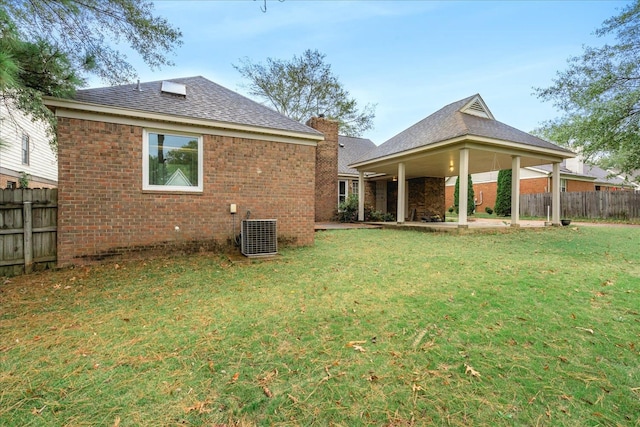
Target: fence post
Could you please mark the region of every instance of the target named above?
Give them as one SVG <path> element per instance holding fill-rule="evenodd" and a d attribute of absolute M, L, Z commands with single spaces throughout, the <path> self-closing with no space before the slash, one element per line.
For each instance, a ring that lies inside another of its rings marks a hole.
<path fill-rule="evenodd" d="M 31 273 L 33 269 L 32 236 L 33 229 L 32 224 L 32 200 L 23 200 L 23 223 L 24 235 L 23 239 L 24 261 L 25 274 Z M 25 193 L 25 199 L 31 199 L 31 192 Z"/>

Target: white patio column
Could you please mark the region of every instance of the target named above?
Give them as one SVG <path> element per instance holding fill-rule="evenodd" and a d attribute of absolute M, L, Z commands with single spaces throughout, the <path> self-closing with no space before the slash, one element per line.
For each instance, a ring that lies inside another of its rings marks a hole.
<path fill-rule="evenodd" d="M 459 169 L 459 173 L 458 177 L 459 183 L 459 199 L 458 227 L 463 228 L 467 228 L 468 226 L 467 216 L 468 202 L 468 194 L 469 190 L 468 185 L 469 157 L 469 148 L 464 148 L 460 150 Z"/>
<path fill-rule="evenodd" d="M 398 173 L 397 182 L 398 186 L 397 197 L 397 223 L 404 223 L 406 214 L 405 211 L 406 186 L 405 175 L 405 163 L 398 163 Z"/>
<path fill-rule="evenodd" d="M 557 163 L 553 163 L 552 178 L 552 225 L 556 226 L 560 226 L 560 163 L 556 162 Z"/>
<path fill-rule="evenodd" d="M 364 190 L 364 171 L 359 171 L 358 192 L 358 221 L 364 221 L 365 217 L 364 206 L 364 197 L 365 199 Z"/>
<path fill-rule="evenodd" d="M 511 200 L 511 227 L 519 227 L 519 212 L 520 206 L 519 202 L 520 194 L 520 166 L 521 160 L 520 156 L 512 156 L 512 177 Z"/>

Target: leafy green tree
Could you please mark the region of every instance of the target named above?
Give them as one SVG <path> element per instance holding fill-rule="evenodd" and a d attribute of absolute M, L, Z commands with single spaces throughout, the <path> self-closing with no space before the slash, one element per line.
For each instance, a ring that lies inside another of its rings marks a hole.
<path fill-rule="evenodd" d="M 497 216 L 507 216 L 511 215 L 511 201 L 512 179 L 512 169 L 506 169 L 504 170 L 500 170 L 498 174 L 497 185 L 497 194 L 494 209 Z"/>
<path fill-rule="evenodd" d="M 475 193 L 473 188 L 473 184 L 471 174 L 468 174 L 468 189 L 467 212 L 468 215 L 472 215 L 475 211 Z M 457 179 L 454 189 L 454 208 L 456 213 L 459 213 L 459 179 Z"/>
<path fill-rule="evenodd" d="M 614 35 L 615 43 L 597 47 L 585 47 L 581 56 L 570 58 L 568 69 L 559 72 L 551 87 L 536 89 L 537 96 L 545 101 L 551 101 L 564 112 L 564 116 L 545 123 L 535 132 L 546 138 L 570 147 L 580 148 L 586 157 L 595 160 L 602 156 L 611 158 L 621 171 L 629 173 L 640 166 L 640 0 L 636 0 L 622 9 L 619 15 L 607 19 L 596 33 L 600 37 Z"/>
<path fill-rule="evenodd" d="M 5 103 L 14 105 L 34 118 L 47 120 L 54 125 L 53 117 L 43 105 L 41 97 L 45 95 L 60 97 L 71 97 L 75 90 L 84 84 L 84 76 L 92 73 L 111 85 L 131 81 L 136 77 L 136 72 L 123 53 L 115 48 L 119 43 L 128 45 L 153 69 L 172 64 L 167 56 L 180 44 L 181 32 L 171 26 L 166 19 L 153 16 L 153 4 L 147 0 L 8 0 L 0 3 L 0 96 Z"/>
<path fill-rule="evenodd" d="M 286 60 L 267 58 L 266 63 L 254 63 L 247 58 L 241 59 L 241 64 L 232 66 L 249 82 L 245 86 L 250 94 L 265 101 L 279 112 L 299 122 L 305 122 L 314 115 L 323 115 L 328 118 L 338 121 L 341 134 L 349 136 L 357 136 L 372 128 L 375 115 L 375 105 L 367 104 L 361 112 L 356 102 L 331 71 L 331 66 L 325 62 L 325 55 L 315 50 L 307 50 L 300 56 L 294 55 L 293 60 Z"/>

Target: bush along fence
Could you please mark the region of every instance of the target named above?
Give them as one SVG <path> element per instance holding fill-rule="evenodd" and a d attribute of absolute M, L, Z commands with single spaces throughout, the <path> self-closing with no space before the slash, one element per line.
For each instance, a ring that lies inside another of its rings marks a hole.
<path fill-rule="evenodd" d="M 640 218 L 640 194 L 628 191 L 595 191 L 591 192 L 561 192 L 560 197 L 561 218 L 567 218 L 613 219 L 627 220 Z M 547 206 L 551 206 L 552 193 L 542 193 L 538 194 L 520 195 L 520 216 L 547 217 Z"/>
<path fill-rule="evenodd" d="M 57 206 L 58 194 L 57 189 L 5 189 L 0 191 L 0 276 L 11 276 L 54 267 L 57 259 L 56 247 L 57 237 Z"/>

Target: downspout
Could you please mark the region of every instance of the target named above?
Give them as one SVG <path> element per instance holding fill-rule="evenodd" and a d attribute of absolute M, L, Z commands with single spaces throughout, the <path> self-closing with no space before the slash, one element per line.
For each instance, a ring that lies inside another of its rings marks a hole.
<path fill-rule="evenodd" d="M 484 192 L 480 191 L 480 202 L 474 201 L 475 202 L 475 206 L 479 206 L 483 204 L 483 193 Z"/>

